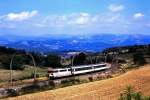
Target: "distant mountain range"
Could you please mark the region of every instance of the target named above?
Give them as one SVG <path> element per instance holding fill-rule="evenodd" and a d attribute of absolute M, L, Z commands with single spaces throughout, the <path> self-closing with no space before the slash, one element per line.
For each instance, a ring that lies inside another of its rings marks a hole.
<path fill-rule="evenodd" d="M 136 34 L 95 34 L 97 35 L 83 36 L 56 36 L 38 37 L 31 38 L 29 37 L 12 37 L 14 38 L 8 37 L 0 37 L 0 45 L 4 46 L 11 47 L 19 49 L 23 49 L 33 51 L 45 52 L 62 51 L 76 50 L 77 51 L 94 51 L 92 52 L 100 51 L 106 48 L 117 46 L 137 45 L 142 44 L 149 44 L 150 42 L 150 35 Z"/>

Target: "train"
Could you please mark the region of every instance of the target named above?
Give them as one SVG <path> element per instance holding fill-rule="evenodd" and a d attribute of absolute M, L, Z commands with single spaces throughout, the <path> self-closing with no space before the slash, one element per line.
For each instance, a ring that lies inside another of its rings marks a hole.
<path fill-rule="evenodd" d="M 48 72 L 48 76 L 50 79 L 59 78 L 66 77 L 74 75 L 79 75 L 89 73 L 100 71 L 101 71 L 105 70 L 110 69 L 110 65 L 105 63 L 101 63 L 99 64 L 91 64 L 87 65 L 73 66 L 65 68 L 61 68 L 50 70 Z"/>

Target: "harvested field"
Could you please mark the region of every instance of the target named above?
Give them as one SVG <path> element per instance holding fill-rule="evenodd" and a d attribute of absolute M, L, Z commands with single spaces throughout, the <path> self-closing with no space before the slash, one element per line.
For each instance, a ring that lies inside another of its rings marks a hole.
<path fill-rule="evenodd" d="M 137 91 L 140 91 L 143 95 L 147 96 L 149 95 L 150 97 L 150 65 L 145 65 L 147 66 L 142 67 L 139 69 L 133 70 L 126 73 L 120 76 L 113 78 L 100 81 L 92 82 L 79 85 L 71 86 L 54 90 L 52 90 L 44 92 L 29 94 L 21 96 L 10 98 L 7 99 L 10 100 L 116 100 L 118 99 L 120 94 L 126 87 L 126 86 L 131 85 L 135 87 L 133 88 Z"/>

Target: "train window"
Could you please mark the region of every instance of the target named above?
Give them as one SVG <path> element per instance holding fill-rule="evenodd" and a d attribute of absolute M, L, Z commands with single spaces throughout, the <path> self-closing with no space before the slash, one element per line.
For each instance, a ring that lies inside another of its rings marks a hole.
<path fill-rule="evenodd" d="M 64 70 L 60 70 L 60 72 L 62 72 L 66 71 L 66 69 Z"/>
<path fill-rule="evenodd" d="M 52 72 L 56 73 L 59 72 L 57 71 L 59 70 L 56 70 Z"/>
<path fill-rule="evenodd" d="M 94 66 L 94 68 L 99 68 L 107 66 L 105 65 L 100 65 L 98 66 Z"/>
<path fill-rule="evenodd" d="M 53 73 L 53 71 L 48 71 L 48 73 Z"/>
<path fill-rule="evenodd" d="M 75 71 L 79 71 L 92 69 L 92 67 L 85 67 L 81 68 L 76 68 Z"/>

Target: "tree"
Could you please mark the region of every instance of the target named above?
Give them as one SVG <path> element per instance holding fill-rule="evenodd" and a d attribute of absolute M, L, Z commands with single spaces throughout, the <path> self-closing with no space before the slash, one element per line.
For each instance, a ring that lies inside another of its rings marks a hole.
<path fill-rule="evenodd" d="M 30 64 L 31 58 L 28 57 L 28 56 L 20 54 L 19 54 L 15 56 L 12 64 L 12 69 L 17 70 L 23 70 L 25 67 L 22 65 L 29 64 Z"/>
<path fill-rule="evenodd" d="M 106 58 L 107 56 L 106 61 L 107 62 L 111 63 L 113 59 L 113 55 L 107 55 Z"/>
<path fill-rule="evenodd" d="M 80 53 L 74 57 L 73 64 L 76 65 L 83 65 L 84 64 L 86 59 L 86 55 L 84 53 Z"/>
<path fill-rule="evenodd" d="M 2 67 L 5 67 L 3 68 L 9 69 L 9 65 L 11 60 L 11 56 L 6 54 L 2 54 L 4 55 L 0 55 L 0 61 L 2 65 Z"/>
<path fill-rule="evenodd" d="M 48 55 L 45 59 L 45 66 L 48 67 L 57 68 L 58 67 L 62 67 L 61 63 L 60 62 L 61 58 L 59 56 L 55 55 Z"/>
<path fill-rule="evenodd" d="M 34 58 L 35 61 L 37 66 L 44 66 L 45 62 L 45 56 L 39 53 L 31 53 Z"/>
<path fill-rule="evenodd" d="M 134 64 L 138 65 L 142 65 L 146 64 L 146 62 L 144 56 L 142 52 L 138 52 L 134 54 L 133 57 Z"/>

